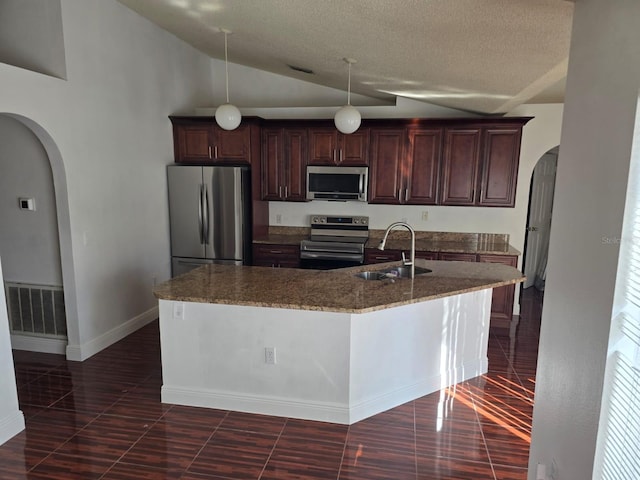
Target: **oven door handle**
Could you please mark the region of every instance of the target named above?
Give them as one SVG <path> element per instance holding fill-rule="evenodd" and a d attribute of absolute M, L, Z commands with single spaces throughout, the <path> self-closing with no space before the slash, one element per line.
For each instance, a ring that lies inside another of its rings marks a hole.
<path fill-rule="evenodd" d="M 300 256 L 301 259 L 308 259 L 331 260 L 345 260 L 359 262 L 363 262 L 363 257 L 361 254 L 339 253 L 335 252 L 331 253 L 313 252 L 305 251 L 301 251 Z"/>

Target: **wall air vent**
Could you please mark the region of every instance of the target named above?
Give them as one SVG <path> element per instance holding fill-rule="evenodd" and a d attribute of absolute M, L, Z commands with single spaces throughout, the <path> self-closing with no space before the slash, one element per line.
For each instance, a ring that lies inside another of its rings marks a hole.
<path fill-rule="evenodd" d="M 41 285 L 5 282 L 7 305 L 11 333 L 31 335 L 54 338 L 66 338 L 67 332 L 63 287 L 57 286 Z"/>

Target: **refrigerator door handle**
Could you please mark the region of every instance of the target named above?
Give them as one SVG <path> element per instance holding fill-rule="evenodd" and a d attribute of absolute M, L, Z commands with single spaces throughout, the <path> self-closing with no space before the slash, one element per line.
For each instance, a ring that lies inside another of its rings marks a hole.
<path fill-rule="evenodd" d="M 203 184 L 200 184 L 199 196 L 198 209 L 198 222 L 199 234 L 200 244 L 204 244 L 204 240 L 203 209 Z"/>
<path fill-rule="evenodd" d="M 210 216 L 209 208 L 208 189 L 207 185 L 203 185 L 204 189 L 204 203 L 203 201 L 204 209 L 204 214 L 203 221 L 204 219 L 203 238 L 203 244 L 207 244 L 209 238 Z"/>

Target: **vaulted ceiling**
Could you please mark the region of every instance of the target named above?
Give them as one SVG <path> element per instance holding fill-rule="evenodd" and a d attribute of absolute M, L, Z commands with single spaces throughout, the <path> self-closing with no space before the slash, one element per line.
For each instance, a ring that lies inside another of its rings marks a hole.
<path fill-rule="evenodd" d="M 346 90 L 347 68 L 344 57 L 357 60 L 352 69 L 352 92 L 387 101 L 400 96 L 448 107 L 485 114 L 502 114 L 522 103 L 554 103 L 563 101 L 574 2 L 561 0 L 118 0 L 123 4 L 214 58 L 224 59 L 224 29 L 232 31 L 228 38 L 229 61 L 235 63 L 335 88 Z M 290 67 L 311 71 L 307 73 Z"/>

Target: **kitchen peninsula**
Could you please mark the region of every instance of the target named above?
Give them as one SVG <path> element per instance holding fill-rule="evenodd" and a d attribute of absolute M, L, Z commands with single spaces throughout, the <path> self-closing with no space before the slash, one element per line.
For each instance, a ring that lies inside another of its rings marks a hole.
<path fill-rule="evenodd" d="M 162 402 L 310 419 L 349 424 L 411 400 L 486 372 L 486 357 L 492 288 L 521 282 L 525 278 L 515 268 L 500 264 L 432 261 L 418 259 L 415 266 L 433 270 L 412 279 L 365 280 L 354 275 L 363 270 L 377 270 L 393 264 L 381 264 L 329 271 L 207 265 L 157 286 L 154 292 L 159 301 L 163 377 Z"/>

